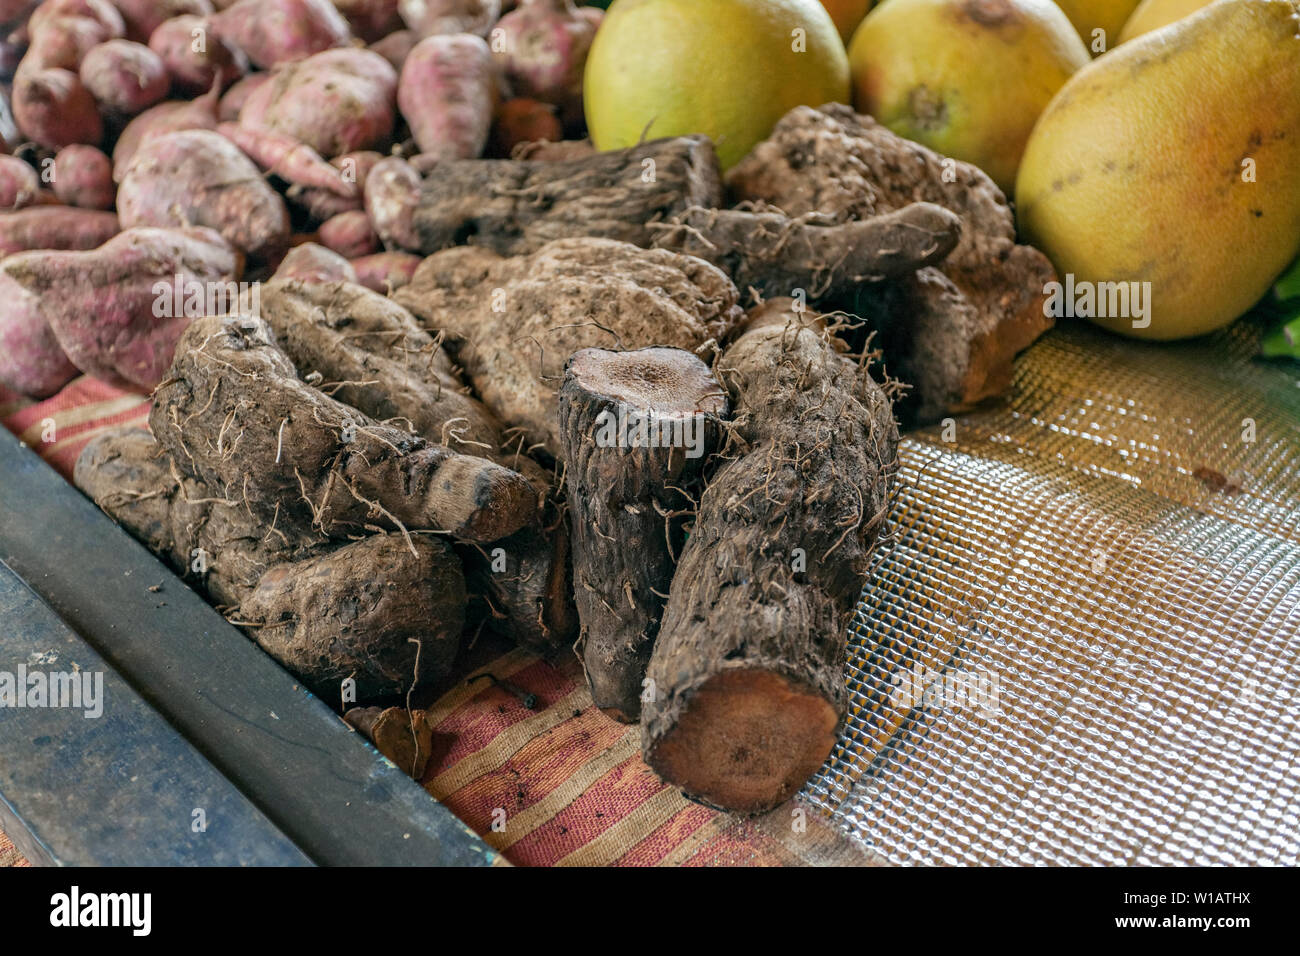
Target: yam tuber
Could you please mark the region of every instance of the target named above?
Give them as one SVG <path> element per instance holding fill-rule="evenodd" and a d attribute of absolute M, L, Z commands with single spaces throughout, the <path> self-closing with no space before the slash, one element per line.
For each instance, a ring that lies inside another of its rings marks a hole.
<path fill-rule="evenodd" d="M 840 353 L 829 337 L 790 313 L 785 321 L 761 321 L 737 338 L 718 360 L 717 371 L 732 400 L 734 420 L 724 458 L 703 493 L 691 535 L 679 560 L 648 671 L 647 699 L 642 710 L 643 758 L 662 778 L 709 805 L 747 813 L 764 811 L 790 797 L 823 764 L 835 742 L 848 702 L 844 673 L 848 621 L 863 584 L 867 561 L 885 517 L 896 460 L 897 431 L 888 399 L 859 362 Z M 788 310 L 790 301 L 768 303 L 767 309 Z"/>
<path fill-rule="evenodd" d="M 410 284 L 396 291 L 394 299 L 408 308 L 429 328 L 445 332 L 482 402 L 508 426 L 519 428 L 527 441 L 554 457 L 560 454 L 561 443 L 556 420 L 556 394 L 567 358 L 579 349 L 591 347 L 630 349 L 661 345 L 697 353 L 724 339 L 741 317 L 736 288 L 719 269 L 698 259 L 603 239 L 563 239 L 544 246 L 533 255 L 503 258 L 482 247 L 452 248 L 424 260 Z"/>
<path fill-rule="evenodd" d="M 225 496 L 242 501 L 270 526 L 317 530 L 336 539 L 375 529 L 446 532 L 461 540 L 487 542 L 506 537 L 537 518 L 536 494 L 529 482 L 519 474 L 483 459 L 461 455 L 396 428 L 383 425 L 299 381 L 293 363 L 274 345 L 269 327 L 259 319 L 244 317 L 198 319 L 183 334 L 167 381 L 157 389 L 150 417 L 151 429 L 182 471 Z"/>
<path fill-rule="evenodd" d="M 369 740 L 379 752 L 400 769 L 418 782 L 422 779 L 431 756 L 433 733 L 424 710 L 408 710 L 402 707 L 368 707 L 351 709 L 342 716 L 345 721 Z"/>
<path fill-rule="evenodd" d="M 923 200 L 955 212 L 962 220 L 961 240 L 943 263 L 863 292 L 876 303 L 840 302 L 847 310 L 882 314 L 878 340 L 890 371 L 913 386 L 906 405 L 909 415 L 922 422 L 964 410 L 1003 391 L 1010 383 L 1012 358 L 1053 324 L 1044 314 L 1045 286 L 1056 273 L 1038 250 L 1016 244 L 1014 218 L 1000 190 L 975 166 L 946 158 L 907 140 L 845 106 L 831 105 L 817 109 L 798 107 L 785 116 L 767 139 L 727 174 L 728 186 L 738 199 L 772 203 L 793 217 L 814 213 L 838 222 L 864 220 Z"/>
<path fill-rule="evenodd" d="M 582 628 L 579 647 L 594 704 L 612 718 L 628 724 L 639 720 L 645 673 L 684 536 L 683 517 L 690 513 L 691 484 L 720 442 L 729 402 L 707 367 L 697 356 L 675 349 L 651 348 L 621 352 L 587 348 L 573 354 L 566 367 L 558 405 L 569 507 L 572 512 L 575 595 Z"/>

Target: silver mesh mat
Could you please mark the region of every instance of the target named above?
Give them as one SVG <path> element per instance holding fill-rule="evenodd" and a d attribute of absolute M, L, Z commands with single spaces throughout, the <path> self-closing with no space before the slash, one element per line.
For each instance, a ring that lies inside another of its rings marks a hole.
<path fill-rule="evenodd" d="M 804 794 L 883 859 L 896 864 L 1295 864 L 1300 844 L 1300 368 L 1252 362 L 1260 329 L 1244 322 L 1228 332 L 1191 344 L 1151 345 L 1111 337 L 1081 324 L 1059 328 L 1020 359 L 1014 391 L 1005 404 L 906 437 L 891 531 L 858 609 L 850 640 L 851 712 L 842 742 Z"/>

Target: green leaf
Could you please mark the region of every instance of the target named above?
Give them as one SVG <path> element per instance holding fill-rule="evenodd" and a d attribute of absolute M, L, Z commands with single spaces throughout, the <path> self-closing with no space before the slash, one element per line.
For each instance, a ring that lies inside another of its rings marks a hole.
<path fill-rule="evenodd" d="M 1274 293 L 1279 300 L 1286 301 L 1291 299 L 1300 298 L 1300 259 L 1298 259 L 1287 272 L 1286 271 L 1274 286 Z"/>
<path fill-rule="evenodd" d="M 1266 334 L 1261 343 L 1260 354 L 1267 358 L 1287 357 L 1300 360 L 1300 303 L 1297 303 L 1296 313 L 1292 317 Z"/>

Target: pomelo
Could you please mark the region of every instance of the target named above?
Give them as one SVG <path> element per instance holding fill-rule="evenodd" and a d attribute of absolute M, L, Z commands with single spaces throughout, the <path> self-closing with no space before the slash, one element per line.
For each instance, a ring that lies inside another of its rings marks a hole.
<path fill-rule="evenodd" d="M 615 0 L 600 27 L 587 60 L 584 83 L 585 112 L 592 139 L 598 150 L 630 147 L 644 139 L 701 133 L 712 138 L 724 170 L 738 161 L 771 132 L 776 122 L 794 106 L 849 101 L 849 73 L 846 53 L 831 17 L 817 0 Z"/>

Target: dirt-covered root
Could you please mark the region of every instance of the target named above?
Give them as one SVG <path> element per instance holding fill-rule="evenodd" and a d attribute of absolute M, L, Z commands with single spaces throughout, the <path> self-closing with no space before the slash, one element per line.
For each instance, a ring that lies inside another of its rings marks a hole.
<path fill-rule="evenodd" d="M 479 595 L 488 604 L 488 625 L 495 631 L 540 654 L 547 655 L 572 646 L 578 633 L 578 616 L 574 601 L 573 572 L 570 554 L 570 531 L 568 514 L 548 505 L 547 516 L 541 526 L 530 526 L 505 539 L 488 545 L 461 547 L 470 591 Z"/>
<path fill-rule="evenodd" d="M 425 259 L 411 282 L 393 295 L 432 332 L 443 331 L 484 404 L 507 426 L 519 429 L 529 445 L 556 458 L 561 446 L 556 421 L 556 395 L 568 357 L 582 348 L 634 349 L 658 345 L 704 354 L 725 337 L 742 317 L 735 286 L 720 269 L 694 257 L 602 239 L 563 239 L 549 244 L 533 255 L 504 258 L 478 246 L 450 249 Z"/>
<path fill-rule="evenodd" d="M 74 472 L 74 483 L 113 519 L 193 586 L 207 593 L 218 606 L 234 608 L 253 590 L 268 567 L 321 552 L 328 544 L 324 537 L 287 528 L 270 528 L 239 501 L 224 500 L 199 483 L 180 476 L 171 459 L 148 432 L 137 428 L 123 428 L 97 435 L 80 454 Z"/>
<path fill-rule="evenodd" d="M 445 353 L 404 308 L 384 296 L 349 282 L 309 283 L 290 280 L 270 282 L 260 288 L 260 315 L 273 330 L 276 342 L 304 377 L 319 372 L 322 391 L 379 421 L 408 426 L 425 439 L 464 453 L 487 458 L 498 453 L 502 440 L 499 425 L 483 405 L 468 395 Z"/>
<path fill-rule="evenodd" d="M 151 429 L 183 475 L 199 480 L 227 500 L 240 502 L 270 527 L 317 531 L 336 539 L 387 530 L 447 532 L 460 540 L 489 542 L 512 534 L 537 519 L 537 492 L 520 474 L 482 458 L 462 455 L 400 429 L 381 424 L 299 380 L 292 362 L 274 344 L 270 329 L 261 319 L 239 316 L 195 320 L 182 338 L 168 379 L 158 387 L 150 417 Z"/>
<path fill-rule="evenodd" d="M 684 535 L 683 524 L 691 511 L 692 487 L 706 460 L 718 449 L 729 404 L 726 395 L 700 358 L 678 349 L 651 348 L 622 352 L 586 348 L 571 356 L 559 395 L 559 422 L 566 465 L 565 478 L 573 524 L 575 595 L 581 626 L 580 651 L 594 703 L 613 719 L 630 723 L 640 718 L 644 676 Z"/>
<path fill-rule="evenodd" d="M 957 244 L 960 233 L 960 217 L 938 205 L 922 202 L 864 220 L 821 225 L 814 216 L 793 219 L 778 211 L 725 210 L 694 208 L 656 230 L 655 246 L 696 256 L 721 267 L 741 290 L 752 290 L 764 298 L 791 296 L 801 289 L 809 300 L 852 294 L 859 285 L 912 273 L 921 267 L 941 262 Z"/>
<path fill-rule="evenodd" d="M 358 701 L 384 700 L 406 694 L 414 687 L 425 688 L 451 670 L 465 621 L 466 591 L 460 561 L 448 544 L 436 537 L 395 534 L 371 536 L 316 557 L 270 568 L 240 607 L 241 622 L 260 646 L 326 701 L 338 701 L 343 680 L 354 679 Z"/>
<path fill-rule="evenodd" d="M 714 207 L 722 205 L 722 192 L 716 156 L 708 139 L 696 136 L 652 141 L 635 147 L 559 160 L 473 160 L 440 162 L 424 180 L 413 222 L 424 255 L 471 241 L 504 256 L 534 253 L 551 240 L 573 237 L 601 237 L 649 247 L 653 236 L 647 224 L 672 218 L 693 206 Z"/>
<path fill-rule="evenodd" d="M 366 737 L 378 751 L 415 780 L 421 780 L 427 767 L 432 751 L 433 733 L 424 710 L 408 710 L 402 707 L 365 707 L 351 709 L 343 715 L 343 720 Z"/>
<path fill-rule="evenodd" d="M 707 804 L 742 812 L 760 812 L 790 797 L 828 757 L 847 706 L 844 673 L 848 619 L 863 584 L 869 556 L 884 521 L 896 458 L 897 430 L 888 398 L 858 361 L 846 355 L 801 315 L 777 324 L 769 312 L 722 354 L 715 369 L 731 398 L 734 416 L 727 447 L 701 498 L 695 524 L 679 560 L 648 672 L 648 699 L 642 708 L 642 756 L 660 776 Z"/>
<path fill-rule="evenodd" d="M 892 375 L 908 369 L 905 379 L 914 387 L 905 406 L 908 416 L 922 422 L 967 409 L 1003 391 L 1010 381 L 1012 359 L 1054 323 L 1044 313 L 1045 287 L 1056 275 L 1046 257 L 1031 247 L 1017 245 L 1013 214 L 999 188 L 974 165 L 946 158 L 839 104 L 819 108 L 799 107 L 786 114 L 768 139 L 727 173 L 727 186 L 737 200 L 770 203 L 791 216 L 820 215 L 838 223 L 869 219 L 920 202 L 936 203 L 961 217 L 961 240 L 942 263 L 868 289 L 835 305 L 871 317 L 884 334 L 878 341 Z"/>

